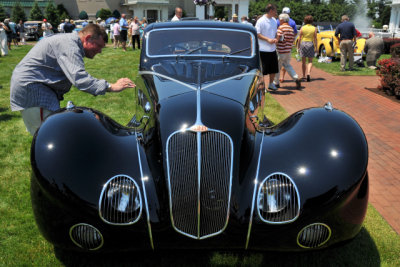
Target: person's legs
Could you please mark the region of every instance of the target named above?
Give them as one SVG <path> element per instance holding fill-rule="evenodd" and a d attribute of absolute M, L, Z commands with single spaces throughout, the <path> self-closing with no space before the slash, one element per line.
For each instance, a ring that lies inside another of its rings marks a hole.
<path fill-rule="evenodd" d="M 121 31 L 120 36 L 123 50 L 126 51 L 126 47 L 127 35 L 127 31 Z"/>
<path fill-rule="evenodd" d="M 285 69 L 292 78 L 294 80 L 298 79 L 298 75 L 297 74 L 293 68 L 290 63 L 291 58 L 291 54 L 289 53 L 285 53 L 287 54 L 280 54 L 281 59 L 280 60 L 283 67 L 283 69 Z"/>
<path fill-rule="evenodd" d="M 306 77 L 306 57 L 302 57 L 302 75 L 303 73 L 302 78 L 305 79 Z"/>
<path fill-rule="evenodd" d="M 273 79 L 274 84 L 279 86 L 280 83 L 279 78 L 279 70 L 281 70 L 282 66 L 282 59 L 283 61 L 282 56 L 283 54 L 278 53 L 278 72 L 276 76 L 275 74 L 274 81 Z"/>
<path fill-rule="evenodd" d="M 279 81 L 282 82 L 283 82 L 285 77 L 286 71 L 286 70 L 283 66 L 280 70 L 280 74 Z"/>
<path fill-rule="evenodd" d="M 276 51 L 272 52 L 267 52 L 261 51 L 260 54 L 263 69 L 264 81 L 265 85 L 267 85 L 268 84 L 268 89 L 275 90 L 277 90 L 277 88 L 273 82 L 276 73 L 279 71 L 278 66 L 278 60 Z M 269 84 L 268 83 L 267 77 L 265 76 L 269 75 Z"/>
<path fill-rule="evenodd" d="M 140 35 L 135 35 L 137 41 L 138 49 L 140 49 L 141 48 L 140 43 Z"/>
<path fill-rule="evenodd" d="M 313 58 L 308 58 L 307 71 L 307 75 L 310 75 L 312 67 L 312 64 Z"/>
<path fill-rule="evenodd" d="M 349 59 L 349 69 L 353 69 L 354 61 L 354 57 L 353 42 L 351 41 L 349 41 L 347 45 L 347 51 Z"/>
<path fill-rule="evenodd" d="M 28 132 L 33 136 L 44 120 L 47 117 L 53 112 L 51 111 L 43 108 L 37 107 L 32 107 L 20 111 L 25 125 Z"/>
<path fill-rule="evenodd" d="M 340 69 L 341 71 L 345 71 L 346 61 L 347 57 L 346 52 L 347 54 L 347 49 L 345 44 L 344 42 L 346 41 L 341 41 L 340 46 L 340 54 L 341 52 L 340 61 Z"/>

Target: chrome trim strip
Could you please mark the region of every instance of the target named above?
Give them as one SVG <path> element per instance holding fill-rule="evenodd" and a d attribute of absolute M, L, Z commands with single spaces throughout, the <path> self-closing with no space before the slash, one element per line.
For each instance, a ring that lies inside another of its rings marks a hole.
<path fill-rule="evenodd" d="M 251 71 L 253 72 L 249 72 L 240 74 L 233 76 L 220 80 L 217 81 L 213 83 L 211 83 L 201 88 L 203 89 L 200 90 L 203 90 L 215 85 L 234 79 L 235 79 L 246 76 L 253 76 L 258 75 L 255 73 L 253 73 L 257 71 Z"/>
<path fill-rule="evenodd" d="M 199 239 L 201 238 L 200 234 L 201 235 L 200 231 L 201 221 L 200 217 L 201 215 L 201 174 L 202 176 L 201 169 L 201 132 L 197 132 L 196 134 L 197 140 L 197 147 L 198 145 L 197 152 L 197 160 L 198 176 L 198 180 L 197 187 L 198 185 L 197 202 L 197 215 L 198 213 L 197 220 L 197 239 Z"/>
<path fill-rule="evenodd" d="M 266 220 L 262 217 L 258 208 L 257 207 L 257 212 L 259 217 L 263 222 L 271 224 L 285 224 L 290 223 L 294 221 L 299 217 L 300 209 L 300 197 L 298 189 L 292 178 L 288 175 L 284 173 L 280 172 L 274 172 L 267 176 L 260 184 L 261 185 L 263 185 L 265 181 L 274 175 L 280 175 L 284 176 L 290 180 L 294 187 L 297 195 L 297 204 L 298 206 L 297 211 L 297 215 L 292 219 L 287 221 L 277 222 L 270 221 Z M 256 199 L 258 199 L 258 194 L 261 192 L 258 192 Z M 259 191 L 261 190 L 261 186 L 258 190 Z"/>
<path fill-rule="evenodd" d="M 210 83 L 203 87 L 202 88 L 196 87 L 193 86 L 173 78 L 153 71 L 139 71 L 138 73 L 139 75 L 143 75 L 147 74 L 152 75 L 159 76 L 163 78 L 180 84 L 192 90 L 203 90 L 220 83 L 246 76 L 253 76 L 257 74 L 252 72 L 244 73 L 233 76 L 221 80 L 215 81 L 217 82 Z"/>
<path fill-rule="evenodd" d="M 302 228 L 299 232 L 297 236 L 297 242 L 298 246 L 308 249 L 309 248 L 315 248 L 323 246 L 326 243 L 330 240 L 332 232 L 331 228 L 326 224 L 324 223 L 312 223 L 314 224 L 310 224 Z M 325 227 L 328 231 L 328 236 L 325 241 L 321 242 L 316 246 L 308 247 L 301 244 L 300 245 L 299 239 L 305 229 L 311 227 L 316 225 Z"/>
<path fill-rule="evenodd" d="M 163 78 L 180 84 L 192 90 L 197 90 L 197 88 L 181 81 L 175 79 L 165 75 L 161 74 L 157 72 L 151 71 L 139 71 L 138 74 L 140 75 L 147 74 L 152 75 L 159 76 Z"/>
<path fill-rule="evenodd" d="M 69 234 L 70 238 L 74 244 L 83 249 L 86 249 L 73 238 L 72 233 L 72 232 L 76 227 L 81 226 L 86 226 L 94 228 L 100 236 L 101 238 L 101 242 L 99 246 L 93 249 L 89 249 L 90 251 L 94 251 L 99 249 L 103 246 L 104 242 L 104 238 L 100 231 L 95 227 L 92 225 L 85 223 L 80 223 L 73 225 L 70 229 Z"/>
<path fill-rule="evenodd" d="M 228 134 L 218 130 L 214 129 L 210 129 L 207 131 L 213 131 L 224 135 L 228 138 L 230 142 L 231 152 L 230 175 L 229 180 L 229 190 L 228 194 L 227 213 L 225 224 L 223 228 L 219 231 L 208 235 L 202 236 L 196 236 L 188 234 L 178 229 L 175 225 L 173 216 L 172 211 L 172 193 L 170 172 L 169 155 L 168 153 L 169 149 L 170 139 L 176 134 L 180 132 L 186 131 L 190 131 L 191 125 L 185 129 L 176 131 L 174 132 L 167 138 L 166 151 L 167 172 L 168 178 L 169 201 L 170 213 L 170 217 L 173 229 L 179 233 L 183 235 L 191 238 L 200 240 L 215 236 L 223 232 L 227 227 L 229 221 L 230 211 L 230 206 L 232 190 L 233 166 L 233 160 L 234 152 L 233 141 Z M 196 134 L 201 136 L 201 131 Z M 198 211 L 200 212 L 200 205 L 198 205 L 199 209 Z M 198 169 L 201 165 L 198 164 Z M 201 153 L 197 155 L 201 156 Z M 201 177 L 199 176 L 199 182 Z M 200 198 L 198 203 L 200 204 Z M 199 169 L 199 173 L 200 171 L 202 169 Z M 200 193 L 200 186 L 199 191 Z"/>
<path fill-rule="evenodd" d="M 145 203 L 147 216 L 147 223 L 149 231 L 149 236 L 151 247 L 154 251 L 154 247 L 152 233 L 150 221 L 150 217 L 147 199 L 146 188 L 145 188 L 143 172 L 141 159 L 140 152 L 139 142 L 137 140 L 137 146 L 138 158 L 141 176 L 142 185 L 143 189 Z"/>
<path fill-rule="evenodd" d="M 200 228 L 201 220 L 200 218 L 201 214 L 201 174 L 202 176 L 201 169 L 201 132 L 197 132 L 196 136 L 197 138 L 197 158 L 198 178 L 198 182 L 197 187 L 198 185 L 197 204 L 198 209 L 197 212 L 197 239 L 200 239 L 201 232 Z M 201 87 L 200 79 L 201 75 L 201 63 L 200 63 L 198 68 L 197 79 L 197 84 L 198 86 L 196 94 L 196 118 L 195 125 L 203 125 L 201 118 L 201 97 L 200 93 Z"/>
<path fill-rule="evenodd" d="M 99 204 L 98 209 L 100 218 L 106 223 L 112 225 L 120 225 L 118 226 L 125 225 L 131 225 L 137 222 L 140 218 L 142 214 L 142 198 L 139 187 L 134 179 L 128 175 L 124 174 L 118 174 L 120 175 L 116 175 L 109 179 L 103 186 L 103 188 L 101 192 L 99 200 Z M 104 219 L 101 212 L 101 208 L 102 204 L 101 203 L 104 195 L 104 191 L 106 190 L 108 184 L 117 177 L 120 177 L 123 176 L 131 180 L 139 190 L 138 189 L 139 195 L 140 201 L 141 201 L 140 205 L 140 209 L 139 214 L 136 219 L 132 222 L 128 223 L 112 223 Z"/>
<path fill-rule="evenodd" d="M 258 183 L 258 178 L 260 166 L 260 164 L 262 152 L 264 137 L 264 130 L 262 133 L 262 140 L 260 146 L 260 150 L 259 154 L 257 170 L 254 182 L 253 198 L 252 203 L 251 211 L 250 215 L 249 224 L 246 242 L 245 247 L 245 251 L 246 249 L 247 251 L 249 242 L 253 219 L 255 202 L 256 195 Z"/>
<path fill-rule="evenodd" d="M 146 56 L 150 58 L 167 57 L 175 57 L 179 56 L 180 57 L 185 56 L 206 57 L 216 57 L 221 58 L 225 57 L 246 58 L 251 58 L 255 56 L 256 45 L 255 41 L 256 39 L 253 33 L 249 31 L 241 30 L 237 29 L 217 28 L 213 28 L 193 27 L 182 27 L 178 28 L 172 28 L 154 29 L 149 32 L 147 32 L 146 37 Z M 251 43 L 252 47 L 252 51 L 250 56 L 225 55 L 207 55 L 209 54 L 203 55 L 198 55 L 194 54 L 186 55 L 179 54 L 173 55 L 174 54 L 156 55 L 149 55 L 148 53 L 149 49 L 148 44 L 149 46 L 149 42 L 148 40 L 151 33 L 151 32 L 162 31 L 171 31 L 173 30 L 208 30 L 229 31 L 240 32 L 245 33 L 250 35 Z"/>

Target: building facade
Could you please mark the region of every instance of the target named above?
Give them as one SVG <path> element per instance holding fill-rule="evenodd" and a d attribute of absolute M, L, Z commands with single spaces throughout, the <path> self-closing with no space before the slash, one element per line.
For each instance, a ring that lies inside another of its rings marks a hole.
<path fill-rule="evenodd" d="M 391 10 L 391 14 L 389 26 L 389 30 L 390 32 L 400 34 L 400 0 L 393 0 L 391 5 L 392 9 Z"/>
<path fill-rule="evenodd" d="M 200 19 L 205 19 L 213 16 L 214 12 L 214 6 L 196 6 L 193 2 L 193 0 L 72 0 L 68 1 L 62 0 L 54 0 L 55 4 L 63 4 L 72 18 L 76 19 L 81 11 L 86 11 L 90 19 L 95 19 L 95 15 L 101 8 L 108 9 L 112 11 L 117 10 L 122 14 L 123 13 L 127 14 L 128 18 L 136 16 L 140 19 L 146 17 L 149 22 L 162 21 L 166 21 L 170 19 L 174 16 L 174 9 L 178 6 L 182 8 L 186 17 L 197 17 Z M 217 0 L 217 6 L 228 6 L 228 16 L 230 17 L 235 13 L 240 17 L 244 15 L 248 15 L 249 0 Z"/>
<path fill-rule="evenodd" d="M 19 2 L 21 6 L 24 10 L 27 18 L 28 18 L 31 10 L 34 4 L 35 0 L 6 0 L 8 1 L 0 1 L 1 5 L 4 7 L 5 11 L 8 16 L 11 16 L 14 5 L 18 2 Z M 43 13 L 44 11 L 44 10 L 48 4 L 49 1 L 53 1 L 51 0 L 36 0 L 36 1 Z"/>

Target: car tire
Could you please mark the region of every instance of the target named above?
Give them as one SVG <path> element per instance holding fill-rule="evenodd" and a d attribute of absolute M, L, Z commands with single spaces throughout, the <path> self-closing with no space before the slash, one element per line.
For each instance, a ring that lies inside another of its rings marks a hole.
<path fill-rule="evenodd" d="M 327 53 L 326 50 L 325 45 L 321 45 L 319 51 L 319 56 L 322 57 L 327 57 Z"/>

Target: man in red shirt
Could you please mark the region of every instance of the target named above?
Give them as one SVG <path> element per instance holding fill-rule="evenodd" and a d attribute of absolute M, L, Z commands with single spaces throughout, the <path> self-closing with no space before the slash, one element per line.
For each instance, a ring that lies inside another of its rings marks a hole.
<path fill-rule="evenodd" d="M 290 63 L 292 46 L 295 38 L 295 35 L 293 29 L 289 24 L 289 15 L 284 13 L 279 15 L 280 26 L 278 27 L 277 34 L 278 41 L 277 46 L 278 57 L 279 69 L 283 66 L 296 83 L 296 89 L 301 89 L 301 82 L 298 76 L 294 70 Z M 279 75 L 275 75 L 274 83 L 278 88 L 279 84 Z"/>

